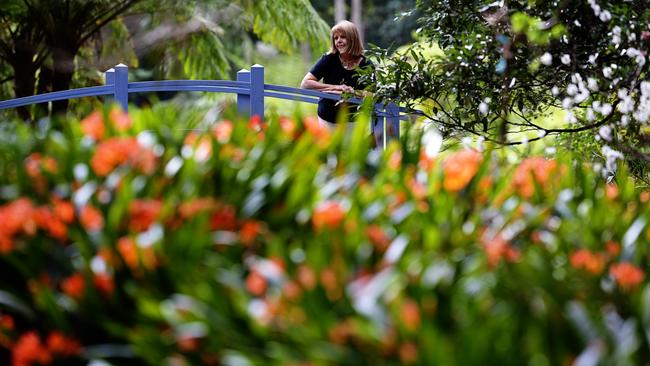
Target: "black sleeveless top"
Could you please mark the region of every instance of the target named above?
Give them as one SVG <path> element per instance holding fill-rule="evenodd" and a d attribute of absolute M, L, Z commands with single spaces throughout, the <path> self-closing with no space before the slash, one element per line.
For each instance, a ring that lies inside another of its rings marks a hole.
<path fill-rule="evenodd" d="M 362 89 L 367 85 L 359 85 L 358 80 L 357 69 L 360 68 L 372 67 L 372 63 L 363 56 L 357 68 L 350 70 L 345 69 L 342 65 L 338 54 L 325 54 L 319 59 L 309 72 L 316 77 L 317 80 L 323 79 L 323 82 L 327 84 L 339 85 L 344 84 L 356 89 Z M 321 98 L 318 104 L 318 117 L 329 122 L 335 123 L 340 108 L 343 104 L 335 105 L 339 101 Z M 357 108 L 351 108 L 353 111 Z"/>

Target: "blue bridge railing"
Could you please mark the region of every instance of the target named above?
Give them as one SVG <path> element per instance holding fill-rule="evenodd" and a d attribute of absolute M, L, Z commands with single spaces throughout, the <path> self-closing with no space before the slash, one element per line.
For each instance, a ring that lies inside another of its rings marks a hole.
<path fill-rule="evenodd" d="M 317 91 L 270 84 L 264 84 L 264 67 L 260 65 L 253 65 L 250 70 L 242 70 L 238 72 L 236 81 L 222 80 L 168 80 L 158 81 L 128 82 L 128 66 L 120 64 L 105 72 L 105 85 L 67 90 L 41 94 L 32 96 L 0 101 L 0 110 L 36 104 L 84 97 L 103 96 L 112 96 L 117 103 L 126 111 L 128 110 L 128 98 L 130 93 L 136 93 L 169 91 L 173 92 L 190 91 L 232 93 L 237 95 L 237 108 L 239 113 L 243 115 L 264 117 L 265 97 L 297 101 L 316 104 L 320 98 L 335 100 L 340 100 L 342 96 Z M 407 118 L 400 115 L 400 107 L 393 103 L 382 104 L 378 103 L 375 107 L 375 118 L 372 128 L 376 136 L 390 138 L 399 138 L 399 120 Z M 353 97 L 350 102 L 358 104 L 362 101 Z"/>

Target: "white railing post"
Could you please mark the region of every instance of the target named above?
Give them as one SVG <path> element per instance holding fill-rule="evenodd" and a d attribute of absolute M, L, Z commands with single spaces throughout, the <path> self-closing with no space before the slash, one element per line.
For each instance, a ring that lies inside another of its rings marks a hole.
<path fill-rule="evenodd" d="M 118 64 L 114 69 L 114 94 L 115 100 L 120 106 L 124 111 L 128 111 L 128 66 L 122 64 Z"/>
<path fill-rule="evenodd" d="M 109 68 L 111 69 L 106 70 L 104 74 L 104 84 L 108 86 L 114 85 L 115 83 L 115 69 L 113 68 Z M 111 96 L 107 96 L 107 100 L 110 100 Z"/>
<path fill-rule="evenodd" d="M 262 121 L 264 118 L 264 66 L 256 64 L 251 67 L 250 78 L 250 111 L 251 117 L 257 115 Z"/>
<path fill-rule="evenodd" d="M 237 94 L 237 108 L 238 112 L 241 116 L 245 116 L 248 118 L 251 114 L 251 94 Z M 249 91 L 251 90 L 250 86 L 251 76 L 251 72 L 245 69 L 243 69 L 237 72 L 237 81 L 242 82 L 248 83 L 249 87 L 248 86 Z"/>

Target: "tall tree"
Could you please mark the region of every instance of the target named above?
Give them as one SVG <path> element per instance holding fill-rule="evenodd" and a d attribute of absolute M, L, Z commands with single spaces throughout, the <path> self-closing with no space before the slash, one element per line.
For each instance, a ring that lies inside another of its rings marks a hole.
<path fill-rule="evenodd" d="M 363 7 L 362 0 L 351 0 L 351 21 L 356 24 L 359 30 L 362 41 L 364 40 L 364 28 L 362 18 L 363 11 Z"/>
<path fill-rule="evenodd" d="M 344 0 L 334 0 L 334 14 L 335 22 L 337 23 L 341 21 L 346 19 L 345 2 Z"/>
<path fill-rule="evenodd" d="M 181 2 L 169 0 L 5 0 L 0 5 L 0 66 L 11 68 L 15 97 L 32 95 L 37 90 L 41 92 L 69 89 L 79 65 L 77 61 L 83 48 L 86 55 L 108 56 L 117 49 L 133 48 L 135 53 L 145 54 L 154 51 L 161 55 L 160 68 L 172 71 L 179 76 L 213 78 L 226 75 L 237 56 L 228 53 L 237 49 L 223 49 L 230 39 L 241 39 L 251 32 L 264 41 L 271 43 L 283 51 L 292 52 L 298 49 L 301 41 L 308 41 L 314 49 L 322 49 L 327 39 L 327 26 L 306 0 L 234 0 L 197 0 Z M 142 22 L 134 27 L 126 27 L 123 22 L 131 14 L 138 14 Z M 131 38 L 130 30 L 140 31 L 141 38 Z M 55 110 L 65 109 L 65 103 L 55 104 Z M 112 42 L 117 34 L 122 42 Z M 21 111 L 23 117 L 28 117 L 26 109 Z M 110 43 L 114 49 L 103 48 Z"/>

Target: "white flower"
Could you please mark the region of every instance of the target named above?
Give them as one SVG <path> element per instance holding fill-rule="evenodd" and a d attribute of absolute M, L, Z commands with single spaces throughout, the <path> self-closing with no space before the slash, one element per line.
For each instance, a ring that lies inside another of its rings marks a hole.
<path fill-rule="evenodd" d="M 603 10 L 599 16 L 599 17 L 602 22 L 608 22 L 610 19 L 611 21 L 611 13 L 607 10 Z"/>
<path fill-rule="evenodd" d="M 489 110 L 489 106 L 485 102 L 481 102 L 479 105 L 478 109 L 480 114 L 484 116 L 488 114 Z"/>
<path fill-rule="evenodd" d="M 612 70 L 611 67 L 607 67 L 603 68 L 603 76 L 606 78 L 611 78 L 612 74 Z"/>
<path fill-rule="evenodd" d="M 598 91 L 599 89 L 597 80 L 594 78 L 588 78 L 587 81 L 587 86 L 589 90 L 594 91 Z"/>
<path fill-rule="evenodd" d="M 557 86 L 553 86 L 551 90 L 553 96 L 557 96 L 559 93 L 559 88 Z"/>
<path fill-rule="evenodd" d="M 550 66 L 552 63 L 552 56 L 549 52 L 545 52 L 540 58 L 541 63 L 547 66 Z"/>
<path fill-rule="evenodd" d="M 565 65 L 569 65 L 571 62 L 571 57 L 567 54 L 563 54 L 560 59 L 561 62 Z"/>
<path fill-rule="evenodd" d="M 564 109 L 568 109 L 572 107 L 573 107 L 573 99 L 568 97 L 567 97 L 562 100 L 562 106 Z"/>
<path fill-rule="evenodd" d="M 577 121 L 577 119 L 572 111 L 567 111 L 565 118 L 565 120 L 569 123 L 576 123 Z"/>
<path fill-rule="evenodd" d="M 612 108 L 611 104 L 607 103 L 606 103 L 602 105 L 600 112 L 603 115 L 608 115 L 612 112 Z"/>
<path fill-rule="evenodd" d="M 606 159 L 606 168 L 607 172 L 613 173 L 617 170 L 617 166 L 616 159 L 623 159 L 623 155 L 622 153 L 611 148 L 605 144 L 602 149 L 603 154 Z"/>
<path fill-rule="evenodd" d="M 599 53 L 595 53 L 595 54 L 590 55 L 588 59 L 588 62 L 591 64 L 595 64 L 595 62 L 598 57 Z"/>
<path fill-rule="evenodd" d="M 586 115 L 586 119 L 590 122 L 592 122 L 596 120 L 596 116 L 593 109 L 591 108 L 587 108 Z"/>
<path fill-rule="evenodd" d="M 580 89 L 580 91 L 581 92 L 574 97 L 574 102 L 577 104 L 581 103 L 587 99 L 590 95 L 588 91 L 585 89 L 584 88 Z"/>
<path fill-rule="evenodd" d="M 620 125 L 623 127 L 627 127 L 629 123 L 630 117 L 627 115 L 623 115 L 622 117 L 621 115 Z"/>
<path fill-rule="evenodd" d="M 593 9 L 595 15 L 598 16 L 601 14 L 601 9 L 599 5 L 594 3 L 592 5 L 591 3 L 592 11 Z"/>
<path fill-rule="evenodd" d="M 578 88 L 574 83 L 573 85 L 572 83 L 568 85 L 567 89 L 567 93 L 569 96 L 573 96 L 578 93 Z"/>
<path fill-rule="evenodd" d="M 601 126 L 598 132 L 599 136 L 606 141 L 611 141 L 612 139 L 612 129 L 611 127 L 606 125 L 606 126 Z"/>

